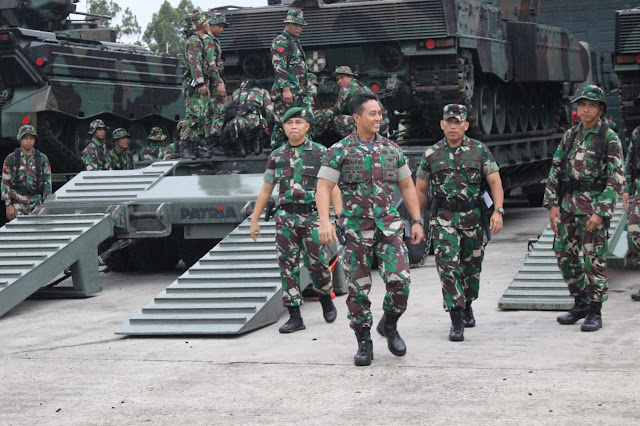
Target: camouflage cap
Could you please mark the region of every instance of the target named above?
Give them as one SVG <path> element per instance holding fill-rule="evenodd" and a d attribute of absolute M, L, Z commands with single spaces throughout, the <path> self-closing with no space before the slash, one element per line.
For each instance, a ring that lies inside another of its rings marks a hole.
<path fill-rule="evenodd" d="M 599 87 L 595 85 L 587 85 L 580 90 L 572 101 L 572 103 L 576 103 L 581 99 L 600 102 L 604 108 L 604 112 L 608 111 L 607 110 L 607 104 L 606 104 L 604 91 Z"/>
<path fill-rule="evenodd" d="M 305 108 L 299 107 L 293 107 L 286 111 L 282 119 L 282 124 L 293 118 L 304 118 L 307 122 L 312 123 L 313 119 L 313 116 L 311 112 Z"/>
<path fill-rule="evenodd" d="M 166 139 L 167 137 L 168 136 L 164 135 L 162 129 L 159 127 L 153 127 L 151 130 L 150 136 L 147 138 L 150 140 L 158 141 L 162 141 Z"/>
<path fill-rule="evenodd" d="M 208 23 L 209 18 L 208 13 L 204 12 L 197 11 L 190 15 L 191 26 L 191 30 L 194 31 L 201 28 L 207 23 Z"/>
<path fill-rule="evenodd" d="M 457 119 L 462 122 L 462 121 L 466 121 L 467 117 L 467 109 L 465 105 L 457 104 L 446 104 L 443 109 L 443 120 L 447 120 L 449 118 L 453 117 Z"/>
<path fill-rule="evenodd" d="M 225 27 L 229 25 L 229 24 L 226 19 L 225 15 L 219 12 L 215 12 L 211 15 L 209 19 L 209 23 L 212 25 L 222 25 Z"/>
<path fill-rule="evenodd" d="M 303 15 L 303 11 L 298 9 L 296 10 L 291 9 L 293 10 L 289 10 L 285 19 L 283 22 L 286 23 L 291 23 L 301 25 L 306 27 L 307 23 L 304 19 Z"/>
<path fill-rule="evenodd" d="M 334 78 L 338 75 L 358 76 L 358 74 L 353 72 L 349 66 L 338 66 L 332 74 Z"/>
<path fill-rule="evenodd" d="M 118 128 L 113 131 L 112 138 L 113 141 L 127 137 L 130 137 L 130 134 L 123 128 Z"/>
<path fill-rule="evenodd" d="M 20 127 L 20 128 L 17 135 L 17 140 L 21 140 L 24 135 L 28 134 L 37 137 L 37 133 L 35 128 L 31 125 L 24 125 Z"/>
<path fill-rule="evenodd" d="M 96 119 L 91 122 L 89 126 L 89 134 L 92 135 L 100 128 L 103 128 L 107 130 L 109 129 L 105 124 L 103 120 L 99 119 Z"/>

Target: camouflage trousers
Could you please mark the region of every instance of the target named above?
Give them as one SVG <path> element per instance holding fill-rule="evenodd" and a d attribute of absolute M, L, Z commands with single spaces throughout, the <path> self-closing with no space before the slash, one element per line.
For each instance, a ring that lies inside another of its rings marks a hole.
<path fill-rule="evenodd" d="M 12 206 L 16 212 L 16 216 L 25 215 L 30 215 L 36 207 L 42 204 L 43 200 L 41 195 L 37 195 L 33 197 L 20 197 L 25 199 L 22 201 L 18 201 L 12 198 Z"/>
<path fill-rule="evenodd" d="M 302 299 L 299 281 L 300 277 L 299 262 L 300 253 L 304 252 L 303 256 L 304 265 L 308 268 L 314 290 L 318 295 L 330 295 L 332 288 L 332 278 L 327 258 L 327 254 L 319 240 L 318 228 L 319 220 L 317 213 L 305 214 L 288 213 L 281 210 L 274 217 L 276 228 L 276 244 L 277 260 L 279 265 L 283 291 L 283 306 L 300 306 Z"/>
<path fill-rule="evenodd" d="M 267 148 L 264 144 L 269 142 L 264 140 L 269 138 L 264 129 L 267 128 L 266 120 L 262 120 L 261 116 L 254 114 L 248 114 L 245 116 L 237 116 L 225 123 L 224 127 L 221 131 L 222 136 L 221 138 L 223 146 L 230 151 L 236 151 L 243 147 L 248 150 L 254 150 L 260 146 L 260 148 Z"/>
<path fill-rule="evenodd" d="M 222 126 L 224 122 L 225 106 L 225 102 L 223 97 L 213 93 L 210 98 L 207 99 L 207 107 L 205 117 L 204 135 L 207 140 L 213 135 L 219 137 L 221 132 Z"/>
<path fill-rule="evenodd" d="M 372 327 L 373 320 L 370 308 L 371 304 L 368 296 L 372 285 L 371 269 L 374 253 L 377 258 L 381 276 L 386 286 L 386 294 L 384 298 L 383 307 L 385 312 L 400 314 L 404 313 L 406 309 L 410 290 L 410 269 L 407 249 L 402 237 L 402 230 L 390 236 L 384 235 L 380 229 L 370 230 L 355 230 L 347 228 L 345 232 L 346 241 L 342 258 L 345 274 L 348 284 L 348 297 L 346 302 L 349 312 L 350 325 L 352 329 Z"/>
<path fill-rule="evenodd" d="M 627 234 L 628 242 L 628 248 L 631 260 L 635 264 L 632 266 L 640 266 L 640 196 L 637 196 L 630 198 L 628 206 L 629 206 Z"/>
<path fill-rule="evenodd" d="M 578 215 L 568 212 L 562 212 L 561 220 L 558 224 L 558 233 L 555 238 L 553 246 L 563 278 L 567 282 L 569 291 L 573 297 L 583 294 L 589 295 L 591 301 L 602 302 L 607 301 L 607 279 L 606 258 L 607 250 L 607 227 L 603 221 L 594 231 L 587 231 L 586 226 L 590 215 Z M 584 266 L 579 256 L 581 250 L 584 254 Z"/>
<path fill-rule="evenodd" d="M 484 254 L 483 237 L 483 229 L 479 226 L 468 229 L 458 229 L 453 227 L 433 226 L 433 240 L 436 265 L 442 285 L 443 306 L 446 311 L 456 308 L 465 308 L 466 302 L 476 300 L 479 294 L 480 276 Z"/>
<path fill-rule="evenodd" d="M 180 140 L 198 142 L 205 134 L 205 124 L 208 105 L 208 96 L 195 93 L 192 95 L 185 94 L 185 107 L 186 109 L 183 129 L 180 135 Z"/>
<path fill-rule="evenodd" d="M 307 93 L 293 94 L 293 103 L 288 104 L 283 101 L 281 91 L 275 95 L 272 90 L 272 99 L 274 107 L 275 123 L 271 136 L 271 148 L 275 149 L 287 142 L 287 138 L 281 123 L 281 119 L 287 110 L 294 107 L 302 107 L 306 108 L 313 113 L 313 99 Z M 312 134 L 310 129 L 309 134 Z"/>

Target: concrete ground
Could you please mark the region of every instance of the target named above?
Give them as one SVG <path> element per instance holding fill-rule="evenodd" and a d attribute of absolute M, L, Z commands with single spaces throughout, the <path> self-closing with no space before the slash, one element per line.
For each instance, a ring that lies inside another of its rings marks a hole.
<path fill-rule="evenodd" d="M 480 299 L 474 304 L 477 326 L 466 330 L 464 343 L 448 342 L 449 318 L 442 308 L 440 285 L 431 257 L 425 267 L 413 270 L 409 308 L 398 325 L 409 349 L 406 357 L 393 357 L 381 336 L 374 336 L 375 359 L 371 367 L 355 367 L 352 362 L 357 345 L 346 318 L 345 296 L 336 298 L 340 318 L 332 325 L 323 322 L 319 303 L 309 300 L 302 308 L 307 330 L 283 336 L 276 329 L 287 320 L 239 337 L 127 338 L 113 332 L 171 283 L 182 271 L 160 274 L 102 274 L 103 293 L 94 298 L 82 300 L 27 300 L 0 320 L 0 425 L 49 424 L 78 425 L 103 424 L 466 424 L 640 424 L 640 330 L 640 303 L 630 301 L 630 294 L 640 287 L 637 271 L 610 270 L 610 299 L 603 307 L 604 328 L 596 333 L 580 333 L 580 325 L 562 326 L 555 321 L 558 312 L 530 311 L 499 312 L 496 304 L 524 261 L 528 239 L 537 236 L 547 224 L 546 209 L 508 208 L 503 231 L 490 243 L 485 257 Z M 384 285 L 376 274 L 372 294 L 375 322 L 380 318 Z"/>

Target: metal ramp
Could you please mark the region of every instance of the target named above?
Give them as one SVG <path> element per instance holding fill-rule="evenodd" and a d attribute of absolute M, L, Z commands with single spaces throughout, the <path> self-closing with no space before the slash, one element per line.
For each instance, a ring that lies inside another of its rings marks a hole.
<path fill-rule="evenodd" d="M 66 297 L 86 297 L 101 291 L 98 276 L 97 247 L 103 241 L 113 235 L 113 223 L 107 214 L 76 214 L 66 215 L 20 216 L 0 228 L 0 317 L 51 281 L 61 272 L 70 267 L 72 273 L 73 287 L 57 288 L 56 293 L 64 292 Z M 89 251 L 87 247 L 97 248 Z"/>
<path fill-rule="evenodd" d="M 499 309 L 508 310 L 567 310 L 574 306 L 574 301 L 569 292 L 559 269 L 553 247 L 554 235 L 549 224 L 546 228 L 533 248 L 528 254 L 521 269 L 503 295 L 498 304 Z M 621 200 L 619 200 L 612 218 L 609 233 L 607 265 L 611 267 L 618 267 L 623 266 L 627 248 L 625 225 L 627 220 Z"/>

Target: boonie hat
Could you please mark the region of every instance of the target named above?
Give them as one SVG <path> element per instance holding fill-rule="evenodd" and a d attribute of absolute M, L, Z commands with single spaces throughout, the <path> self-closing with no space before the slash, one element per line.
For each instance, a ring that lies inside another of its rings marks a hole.
<path fill-rule="evenodd" d="M 103 120 L 99 119 L 98 119 L 91 121 L 88 134 L 93 135 L 98 128 L 103 128 L 107 130 L 109 129 L 105 124 Z"/>
<path fill-rule="evenodd" d="M 35 128 L 31 125 L 24 125 L 22 126 L 21 126 L 17 135 L 17 140 L 21 140 L 24 135 L 28 134 L 37 137 L 37 133 Z"/>
<path fill-rule="evenodd" d="M 159 127 L 153 127 L 151 130 L 150 136 L 147 138 L 150 140 L 159 141 L 157 140 L 162 141 L 166 139 L 167 137 L 168 136 L 164 135 L 162 129 Z"/>
<path fill-rule="evenodd" d="M 127 137 L 130 137 L 130 134 L 123 128 L 118 128 L 113 131 L 112 138 L 113 141 Z"/>
<path fill-rule="evenodd" d="M 572 101 L 572 103 L 576 103 L 581 99 L 600 102 L 604 108 L 604 113 L 608 112 L 607 111 L 607 105 L 605 101 L 605 95 L 603 90 L 599 87 L 595 85 L 588 85 L 583 87 L 580 91 Z"/>
<path fill-rule="evenodd" d="M 358 76 L 358 74 L 353 72 L 349 66 L 338 66 L 332 74 L 334 78 L 338 75 Z"/>
<path fill-rule="evenodd" d="M 304 19 L 302 10 L 295 10 L 291 9 L 293 10 L 289 10 L 285 19 L 283 22 L 285 23 L 289 23 L 298 24 L 304 26 L 308 25 L 307 24 L 307 23 Z"/>

